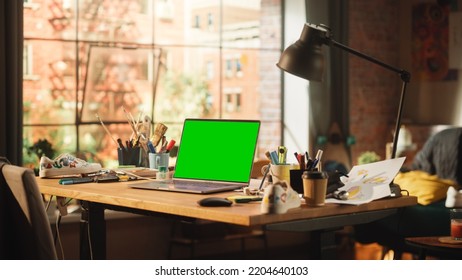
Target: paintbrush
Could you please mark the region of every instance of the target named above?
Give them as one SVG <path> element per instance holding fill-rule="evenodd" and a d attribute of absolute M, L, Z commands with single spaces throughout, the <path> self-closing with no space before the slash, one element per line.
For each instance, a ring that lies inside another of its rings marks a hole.
<path fill-rule="evenodd" d="M 97 119 L 99 120 L 102 126 L 106 132 L 118 147 L 118 144 L 119 146 L 118 142 L 117 142 L 109 131 L 107 127 L 105 125 L 101 118 L 100 118 L 98 114 L 96 114 Z"/>
<path fill-rule="evenodd" d="M 168 128 L 167 126 L 161 123 L 157 123 L 159 124 L 156 124 L 153 135 L 151 137 L 151 141 L 155 147 L 157 146 L 162 138 L 166 132 Z"/>
<path fill-rule="evenodd" d="M 139 139 L 140 136 L 136 126 L 138 126 L 137 125 L 131 114 L 132 113 L 127 112 L 127 111 L 123 105 L 122 108 L 124 112 L 131 129 L 132 129 L 132 136 L 130 137 L 130 141 L 134 140 L 135 142 L 138 138 Z"/>

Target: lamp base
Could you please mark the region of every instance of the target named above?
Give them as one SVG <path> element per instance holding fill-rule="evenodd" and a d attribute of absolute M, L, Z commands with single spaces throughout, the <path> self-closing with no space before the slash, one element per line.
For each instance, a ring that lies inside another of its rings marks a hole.
<path fill-rule="evenodd" d="M 393 182 L 391 182 L 390 185 L 391 195 L 389 196 L 394 197 L 401 197 L 402 195 L 401 193 L 401 189 L 399 185 Z"/>

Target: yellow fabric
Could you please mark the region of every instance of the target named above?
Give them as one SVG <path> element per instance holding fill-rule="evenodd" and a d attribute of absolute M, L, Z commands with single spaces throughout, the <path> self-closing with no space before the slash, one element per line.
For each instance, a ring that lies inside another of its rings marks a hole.
<path fill-rule="evenodd" d="M 453 186 L 457 188 L 455 181 L 438 178 L 439 177 L 435 175 L 430 175 L 429 173 L 422 171 L 409 171 L 411 172 L 400 173 L 395 177 L 394 182 L 400 186 L 402 190 L 407 190 L 411 196 L 416 196 L 419 204 L 423 205 L 427 205 L 431 203 L 439 201 L 445 198 L 449 186 Z"/>

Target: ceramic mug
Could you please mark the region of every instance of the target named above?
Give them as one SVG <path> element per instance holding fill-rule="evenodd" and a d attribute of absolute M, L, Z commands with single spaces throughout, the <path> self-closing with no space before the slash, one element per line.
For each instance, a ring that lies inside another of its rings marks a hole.
<path fill-rule="evenodd" d="M 169 162 L 169 153 L 149 153 L 149 167 L 152 169 L 160 169 L 158 168 L 162 166 L 168 168 Z"/>
<path fill-rule="evenodd" d="M 277 183 L 283 181 L 287 182 L 290 186 L 290 170 L 297 169 L 298 165 L 294 164 L 281 164 L 275 165 L 277 164 L 272 164 L 270 165 L 266 165 L 262 167 L 261 171 L 263 175 L 265 174 L 268 167 L 269 166 L 270 166 L 270 170 L 268 174 L 269 175 L 271 175 L 273 183 Z"/>

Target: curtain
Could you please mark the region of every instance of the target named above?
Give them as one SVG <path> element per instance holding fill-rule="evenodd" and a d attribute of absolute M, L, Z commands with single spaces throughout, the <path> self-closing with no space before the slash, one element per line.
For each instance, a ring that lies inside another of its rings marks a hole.
<path fill-rule="evenodd" d="M 13 0 L 2 0 L 0 3 L 0 156 L 6 156 L 12 164 L 22 165 L 22 147 L 23 143 L 22 134 L 23 125 L 22 102 L 22 67 L 23 45 L 23 1 Z"/>

